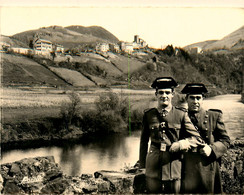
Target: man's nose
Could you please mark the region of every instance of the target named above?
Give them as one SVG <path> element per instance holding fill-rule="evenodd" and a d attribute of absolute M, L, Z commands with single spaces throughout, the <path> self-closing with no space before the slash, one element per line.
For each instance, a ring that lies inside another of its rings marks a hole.
<path fill-rule="evenodd" d="M 198 99 L 196 98 L 194 98 L 193 102 L 196 103 L 198 102 Z"/>
<path fill-rule="evenodd" d="M 166 97 L 168 95 L 165 93 L 166 92 L 162 93 L 162 97 Z"/>

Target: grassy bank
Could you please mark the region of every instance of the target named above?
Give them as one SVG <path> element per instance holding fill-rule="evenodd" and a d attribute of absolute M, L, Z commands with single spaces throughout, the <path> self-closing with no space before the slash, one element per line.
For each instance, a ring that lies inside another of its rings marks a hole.
<path fill-rule="evenodd" d="M 2 125 L 3 129 L 2 134 L 2 139 L 3 149 L 10 145 L 18 147 L 18 143 L 26 143 L 33 140 L 53 142 L 57 140 L 80 139 L 85 136 L 94 136 L 105 135 L 111 133 L 128 133 L 128 128 L 136 128 L 141 122 L 143 111 L 148 107 L 148 103 L 152 98 L 150 93 L 137 91 L 133 93 L 127 90 L 123 91 L 116 89 L 113 92 L 109 90 L 94 89 L 90 91 L 69 91 L 49 89 L 24 89 L 2 88 Z M 143 106 L 137 106 L 140 105 L 143 100 Z"/>

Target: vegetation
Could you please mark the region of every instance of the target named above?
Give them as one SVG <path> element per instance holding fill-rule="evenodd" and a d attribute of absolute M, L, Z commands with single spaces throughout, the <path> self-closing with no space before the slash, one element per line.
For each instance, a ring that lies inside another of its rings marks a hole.
<path fill-rule="evenodd" d="M 80 102 L 77 94 L 73 93 L 69 96 L 71 101 L 62 106 L 61 111 L 61 116 L 67 128 L 72 125 L 79 127 L 82 131 L 86 133 L 99 135 L 102 134 L 104 135 L 115 132 L 124 132 L 128 129 L 129 115 L 129 105 L 128 98 L 120 97 L 115 93 L 110 92 L 106 93 L 101 93 L 95 103 L 95 109 L 85 110 L 81 110 L 79 106 Z M 136 119 L 138 119 L 138 112 L 133 110 L 133 114 L 132 123 Z"/>

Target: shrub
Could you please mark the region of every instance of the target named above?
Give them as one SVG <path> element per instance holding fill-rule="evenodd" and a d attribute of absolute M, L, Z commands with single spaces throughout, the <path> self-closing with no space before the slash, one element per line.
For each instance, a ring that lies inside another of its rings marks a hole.
<path fill-rule="evenodd" d="M 61 107 L 61 112 L 60 110 L 61 117 L 63 120 L 67 128 L 69 128 L 69 124 L 70 126 L 74 121 L 75 120 L 79 118 L 80 110 L 80 101 L 79 94 L 73 92 L 69 94 L 68 94 L 70 101 L 71 102 L 64 102 Z"/>
<path fill-rule="evenodd" d="M 145 112 L 135 109 L 137 110 L 132 110 L 131 115 L 131 121 L 132 129 L 140 128 L 142 124 L 143 114 Z"/>
<path fill-rule="evenodd" d="M 95 103 L 96 107 L 96 110 L 92 111 L 86 111 L 82 112 L 81 117 L 81 123 L 82 129 L 90 133 L 103 134 L 107 134 L 111 132 L 121 132 L 126 129 L 128 120 L 129 110 L 128 102 L 127 98 L 119 98 L 119 96 L 115 93 L 110 92 L 108 93 L 100 93 L 99 97 Z"/>
<path fill-rule="evenodd" d="M 112 110 L 116 113 L 114 114 L 120 115 L 124 121 L 127 121 L 129 113 L 129 105 L 128 98 L 122 98 L 124 97 L 119 98 L 119 96 L 115 93 L 110 92 L 108 93 L 101 93 L 99 97 L 95 104 L 96 104 L 97 111 L 101 113 L 105 111 Z"/>
<path fill-rule="evenodd" d="M 118 105 L 119 105 L 119 99 L 117 95 L 114 93 L 110 92 L 108 93 L 104 93 L 100 94 L 98 99 L 95 104 L 96 104 L 96 109 L 97 107 L 98 112 L 101 112 L 109 110 L 116 110 Z"/>

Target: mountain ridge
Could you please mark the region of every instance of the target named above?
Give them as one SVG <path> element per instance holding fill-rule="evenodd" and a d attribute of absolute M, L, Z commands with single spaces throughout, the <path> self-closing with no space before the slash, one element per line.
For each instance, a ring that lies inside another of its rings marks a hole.
<path fill-rule="evenodd" d="M 207 51 L 226 50 L 231 50 L 240 49 L 244 49 L 244 42 L 241 40 L 244 40 L 244 26 L 243 26 L 219 40 L 208 40 L 196 43 L 191 44 L 184 47 L 182 48 L 187 49 L 189 49 L 195 47 L 201 47 L 203 51 Z M 238 43 L 238 47 L 237 45 Z"/>
<path fill-rule="evenodd" d="M 10 37 L 11 38 L 15 39 L 22 42 L 27 46 L 29 46 L 30 42 L 34 39 L 35 34 L 39 34 L 41 38 L 50 40 L 52 42 L 63 45 L 65 48 L 76 47 L 80 45 L 87 44 L 95 44 L 101 42 L 109 42 L 116 43 L 120 40 L 111 33 L 105 29 L 101 27 L 97 26 L 86 27 L 80 26 L 70 26 L 66 27 L 58 26 L 50 26 L 48 27 L 42 27 L 38 29 L 30 30 L 18 33 Z M 100 34 L 101 36 L 98 35 Z"/>

